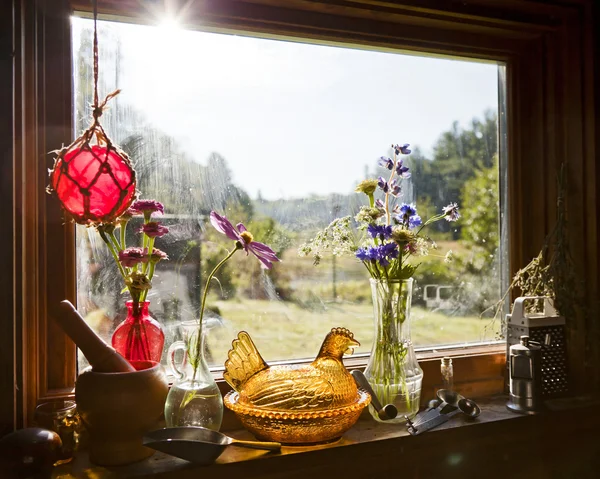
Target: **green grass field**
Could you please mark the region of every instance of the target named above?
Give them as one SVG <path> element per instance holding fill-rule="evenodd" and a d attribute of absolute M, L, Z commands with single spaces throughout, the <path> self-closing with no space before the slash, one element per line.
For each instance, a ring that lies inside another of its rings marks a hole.
<path fill-rule="evenodd" d="M 368 302 L 364 304 L 330 303 L 322 303 L 311 311 L 291 302 L 241 299 L 234 299 L 227 301 L 218 301 L 214 303 L 220 310 L 222 317 L 226 319 L 224 328 L 213 328 L 208 334 L 208 344 L 212 358 L 212 365 L 223 365 L 230 346 L 238 331 L 244 330 L 249 332 L 264 358 L 269 361 L 296 358 L 311 358 L 315 356 L 324 337 L 334 327 L 345 327 L 353 331 L 361 346 L 355 352 L 369 352 L 373 336 L 372 305 Z M 414 307 L 412 311 L 412 340 L 418 346 L 426 346 L 472 342 L 494 339 L 497 327 L 492 327 L 489 320 L 476 317 L 450 317 L 440 313 L 429 312 L 422 308 Z"/>

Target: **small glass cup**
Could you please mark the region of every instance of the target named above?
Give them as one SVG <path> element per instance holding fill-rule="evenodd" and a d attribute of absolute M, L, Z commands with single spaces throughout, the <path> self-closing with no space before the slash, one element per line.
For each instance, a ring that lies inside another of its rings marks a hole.
<path fill-rule="evenodd" d="M 54 465 L 58 465 L 70 462 L 72 460 L 77 449 L 80 425 L 80 419 L 76 409 L 76 405 L 75 401 L 67 400 L 56 400 L 38 405 L 35 410 L 34 417 L 34 421 L 37 426 L 54 431 L 60 436 L 62 442 L 61 457 Z"/>

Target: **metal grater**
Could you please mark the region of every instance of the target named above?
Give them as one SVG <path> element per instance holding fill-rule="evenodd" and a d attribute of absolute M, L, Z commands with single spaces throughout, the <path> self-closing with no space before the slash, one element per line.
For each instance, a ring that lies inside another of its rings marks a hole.
<path fill-rule="evenodd" d="M 542 357 L 541 361 L 542 379 L 542 397 L 547 398 L 563 395 L 567 393 L 569 387 L 567 361 L 565 318 L 558 315 L 550 297 L 520 297 L 515 300 L 512 314 L 506 314 L 507 330 L 507 359 L 509 355 L 509 348 L 515 344 L 519 344 L 520 336 L 528 336 L 532 340 L 542 345 Z M 544 300 L 544 308 L 543 313 L 536 313 L 526 314 L 524 303 L 532 300 Z"/>

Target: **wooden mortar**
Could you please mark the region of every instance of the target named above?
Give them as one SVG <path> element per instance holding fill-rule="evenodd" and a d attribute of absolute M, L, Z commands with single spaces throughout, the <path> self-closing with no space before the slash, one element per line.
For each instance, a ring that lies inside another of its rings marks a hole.
<path fill-rule="evenodd" d="M 133 372 L 116 372 L 112 373 L 94 372 L 89 368 L 83 371 L 77 379 L 75 391 L 78 412 L 89 433 L 90 461 L 98 465 L 107 466 L 123 465 L 141 460 L 152 455 L 154 451 L 142 445 L 142 438 L 145 433 L 155 428 L 163 412 L 168 389 L 167 380 L 161 365 L 150 361 L 131 362 L 137 370 Z"/>

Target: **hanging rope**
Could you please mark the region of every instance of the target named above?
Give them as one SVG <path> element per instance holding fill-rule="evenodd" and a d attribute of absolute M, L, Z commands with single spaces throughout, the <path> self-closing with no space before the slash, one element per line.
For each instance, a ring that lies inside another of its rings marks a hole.
<path fill-rule="evenodd" d="M 99 104 L 98 86 L 99 72 L 97 18 L 97 0 L 93 0 L 93 98 L 92 111 L 93 123 L 75 141 L 68 146 L 56 151 L 57 157 L 50 173 L 51 184 L 48 188 L 48 193 L 56 192 L 64 208 L 77 223 L 88 224 L 111 223 L 126 210 L 135 198 L 136 176 L 128 156 L 111 142 L 99 121 L 108 102 L 121 92 L 118 89 L 107 95 L 103 101 Z M 91 145 L 95 135 L 97 145 Z"/>

